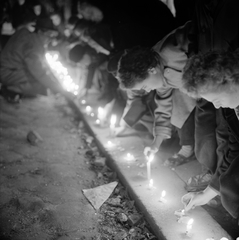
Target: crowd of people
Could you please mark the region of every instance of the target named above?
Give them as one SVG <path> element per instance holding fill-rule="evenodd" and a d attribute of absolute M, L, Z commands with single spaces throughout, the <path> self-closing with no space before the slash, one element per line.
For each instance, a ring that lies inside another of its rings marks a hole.
<path fill-rule="evenodd" d="M 180 27 L 175 20 L 177 13 L 177 1 L 169 1 L 168 7 L 162 0 L 154 11 L 165 12 L 160 21 L 155 18 L 153 28 L 147 18 L 147 25 L 137 25 L 137 21 L 111 25 L 104 21 L 104 12 L 99 8 L 87 2 L 73 1 L 67 5 L 64 1 L 32 0 L 5 0 L 1 9 L 1 29 L 2 35 L 0 53 L 0 93 L 9 103 L 19 103 L 21 98 L 47 94 L 47 89 L 54 93 L 59 93 L 68 98 L 73 99 L 74 95 L 64 90 L 60 83 L 55 80 L 43 60 L 46 50 L 52 49 L 59 52 L 64 61 L 76 68 L 83 64 L 88 69 L 84 87 L 84 95 L 88 94 L 95 80 L 96 73 L 101 72 L 97 82 L 101 92 L 100 98 L 107 104 L 114 104 L 113 110 L 122 115 L 115 132 L 116 136 L 125 135 L 129 129 L 149 132 L 152 137 L 152 144 L 144 148 L 144 154 L 148 156 L 157 152 L 164 140 L 179 136 L 180 150 L 164 162 L 165 166 L 174 167 L 195 159 L 202 165 L 202 173 L 189 179 L 185 187 L 189 193 L 181 197 L 187 211 L 197 206 L 206 204 L 215 197 L 234 218 L 239 219 L 239 123 L 236 109 L 239 104 L 239 53 L 237 49 L 239 45 L 239 0 L 195 0 L 191 10 L 192 14 Z"/>

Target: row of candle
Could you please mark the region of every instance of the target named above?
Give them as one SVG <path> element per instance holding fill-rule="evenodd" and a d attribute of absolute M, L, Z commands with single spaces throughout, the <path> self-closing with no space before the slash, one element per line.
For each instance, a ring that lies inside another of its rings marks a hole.
<path fill-rule="evenodd" d="M 152 162 L 154 158 L 154 154 L 150 154 L 152 155 L 146 156 L 147 162 L 147 173 L 148 185 L 149 189 L 154 189 L 153 180 L 151 177 L 151 162 Z M 98 116 L 97 114 L 96 125 L 100 125 L 102 121 L 104 121 L 106 114 L 103 108 L 99 106 L 98 111 Z M 189 237 L 191 236 L 191 232 L 194 220 L 193 218 L 190 218 L 188 222 L 187 221 L 186 232 L 185 234 Z M 110 132 L 112 136 L 113 132 L 114 134 L 115 126 L 117 119 L 116 115 L 112 115 L 110 121 Z M 166 196 L 166 192 L 167 191 L 163 190 L 159 199 L 160 203 L 166 203 L 167 201 L 165 197 Z M 90 106 L 86 106 L 86 107 L 85 111 L 87 115 L 92 115 L 90 116 L 94 117 L 94 112 L 93 114 L 92 109 Z M 135 160 L 135 158 L 133 154 L 129 153 L 127 153 L 125 159 L 129 161 Z M 107 147 L 111 148 L 116 146 L 115 145 L 115 144 L 110 141 L 107 142 Z M 80 101 L 83 105 L 87 103 L 86 102 L 85 100 Z M 228 240 L 228 239 L 224 237 L 219 240 Z M 205 240 L 213 240 L 215 239 L 209 238 Z M 185 214 L 185 211 L 183 210 L 182 214 Z"/>

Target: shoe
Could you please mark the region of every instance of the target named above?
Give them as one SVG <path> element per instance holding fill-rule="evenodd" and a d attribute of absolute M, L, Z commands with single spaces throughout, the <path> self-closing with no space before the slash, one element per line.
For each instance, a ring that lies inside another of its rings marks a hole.
<path fill-rule="evenodd" d="M 17 104 L 15 103 L 20 103 L 21 98 L 21 94 L 13 92 L 13 91 L 8 90 L 5 86 L 1 86 L 0 92 L 0 96 L 1 94 L 5 100 L 10 103 Z"/>
<path fill-rule="evenodd" d="M 204 173 L 194 176 L 190 178 L 189 179 L 186 184 L 185 188 L 188 192 L 192 192 L 203 191 L 209 184 L 212 178 L 212 174 L 211 174 L 207 172 L 205 173 Z"/>
<path fill-rule="evenodd" d="M 192 156 L 186 157 L 178 153 L 176 154 L 175 154 L 171 157 L 167 159 L 164 163 L 164 166 L 171 167 L 171 168 L 176 167 L 180 165 L 184 164 L 191 161 L 195 159 L 195 155 L 194 154 L 190 155 Z"/>

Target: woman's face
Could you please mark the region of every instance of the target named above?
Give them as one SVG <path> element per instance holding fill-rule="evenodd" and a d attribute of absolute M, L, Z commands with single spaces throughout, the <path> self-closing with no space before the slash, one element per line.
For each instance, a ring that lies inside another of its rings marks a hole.
<path fill-rule="evenodd" d="M 233 83 L 227 83 L 226 85 L 219 87 L 219 88 L 209 92 L 205 93 L 201 93 L 200 96 L 210 102 L 212 102 L 216 109 L 217 108 L 221 108 L 219 107 L 226 108 L 231 108 L 233 109 L 239 106 L 239 85 L 237 85 Z"/>

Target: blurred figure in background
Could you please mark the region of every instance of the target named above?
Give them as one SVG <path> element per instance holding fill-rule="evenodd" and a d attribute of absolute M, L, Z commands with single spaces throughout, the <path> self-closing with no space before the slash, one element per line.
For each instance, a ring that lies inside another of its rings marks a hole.
<path fill-rule="evenodd" d="M 0 61 L 1 89 L 1 95 L 8 101 L 13 103 L 18 102 L 21 97 L 34 97 L 39 94 L 43 95 L 47 95 L 47 87 L 54 93 L 60 93 L 65 94 L 65 92 L 58 82 L 53 80 L 47 72 L 47 70 L 44 65 L 45 55 L 45 49 L 51 38 L 57 35 L 57 33 L 50 19 L 38 19 L 35 28 L 36 26 L 35 32 L 28 31 L 28 24 L 32 22 L 26 22 L 18 27 L 17 31 L 10 39 L 2 51 Z"/>

